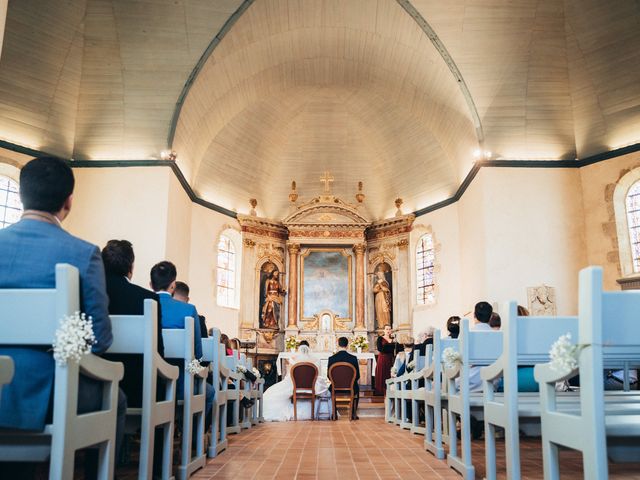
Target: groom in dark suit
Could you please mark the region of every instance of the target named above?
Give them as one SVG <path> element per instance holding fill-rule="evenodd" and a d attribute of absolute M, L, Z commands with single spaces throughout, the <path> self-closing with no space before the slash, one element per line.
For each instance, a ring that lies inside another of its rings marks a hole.
<path fill-rule="evenodd" d="M 356 371 L 356 376 L 354 382 L 354 393 L 355 397 L 353 406 L 352 417 L 354 420 L 358 420 L 357 412 L 359 397 L 359 384 L 360 374 L 358 361 L 357 357 L 351 354 L 347 350 L 348 344 L 349 342 L 347 337 L 339 337 L 338 342 L 339 350 L 333 355 L 328 358 L 328 370 L 334 363 L 345 362 L 353 365 Z"/>

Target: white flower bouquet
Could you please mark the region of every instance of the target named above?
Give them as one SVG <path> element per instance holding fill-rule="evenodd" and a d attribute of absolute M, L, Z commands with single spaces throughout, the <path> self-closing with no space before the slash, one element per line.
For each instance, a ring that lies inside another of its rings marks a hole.
<path fill-rule="evenodd" d="M 70 359 L 79 362 L 82 356 L 90 353 L 92 345 L 96 343 L 91 317 L 86 317 L 85 313 L 75 312 L 73 315 L 64 317 L 55 333 L 55 337 L 52 343 L 53 349 L 53 356 L 57 364 L 61 366 L 65 366 Z"/>
<path fill-rule="evenodd" d="M 567 332 L 567 334 L 560 336 L 556 342 L 552 345 L 549 353 L 550 355 L 550 365 L 552 369 L 559 371 L 575 370 L 578 366 L 578 359 L 580 350 L 579 346 L 571 343 L 571 334 Z"/>
<path fill-rule="evenodd" d="M 243 374 L 247 372 L 247 368 L 242 365 L 237 365 L 236 370 L 238 373 L 242 373 Z"/>
<path fill-rule="evenodd" d="M 414 369 L 416 365 L 416 363 L 415 359 L 413 359 L 407 364 L 407 368 L 406 366 L 407 371 L 410 371 Z"/>
<path fill-rule="evenodd" d="M 366 337 L 362 336 L 356 336 L 351 343 L 351 349 L 354 351 L 358 351 L 358 349 L 361 351 L 368 349 L 368 342 Z"/>
<path fill-rule="evenodd" d="M 395 378 L 397 375 L 397 369 L 395 366 L 391 368 L 391 377 Z"/>
<path fill-rule="evenodd" d="M 252 370 L 253 374 L 255 375 L 257 379 L 261 378 L 261 375 L 258 369 L 254 367 Z"/>
<path fill-rule="evenodd" d="M 199 363 L 203 359 L 197 359 L 193 358 L 189 363 L 186 368 L 187 372 L 190 374 L 197 375 L 207 367 L 205 367 Z"/>
<path fill-rule="evenodd" d="M 297 337 L 293 336 L 289 336 L 285 341 L 285 348 L 289 350 L 291 350 L 297 348 L 299 342 L 298 341 Z"/>
<path fill-rule="evenodd" d="M 442 360 L 446 367 L 450 368 L 454 367 L 456 363 L 461 363 L 461 358 L 460 353 L 451 347 L 447 347 L 449 348 L 445 348 L 442 354 Z"/>

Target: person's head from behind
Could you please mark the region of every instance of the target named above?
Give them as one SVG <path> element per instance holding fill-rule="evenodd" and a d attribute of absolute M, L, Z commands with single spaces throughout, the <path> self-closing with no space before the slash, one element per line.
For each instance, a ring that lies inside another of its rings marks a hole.
<path fill-rule="evenodd" d="M 220 343 L 224 345 L 226 350 L 231 350 L 230 340 L 227 334 L 221 333 L 220 338 Z"/>
<path fill-rule="evenodd" d="M 489 323 L 489 325 L 492 329 L 496 330 L 500 330 L 501 326 L 501 318 L 499 314 L 495 312 L 492 312 Z"/>
<path fill-rule="evenodd" d="M 51 157 L 39 157 L 29 161 L 20 171 L 20 196 L 24 209 L 46 212 L 55 215 L 61 222 L 68 214 L 72 205 L 72 198 L 75 182 L 73 172 L 67 163 L 59 158 Z"/>
<path fill-rule="evenodd" d="M 298 346 L 301 347 L 301 346 L 305 346 L 309 347 L 309 342 L 306 340 L 302 340 L 299 344 Z"/>
<path fill-rule="evenodd" d="M 106 274 L 124 276 L 130 279 L 132 275 L 135 257 L 131 242 L 124 240 L 109 240 L 101 252 Z"/>
<path fill-rule="evenodd" d="M 174 264 L 168 261 L 162 261 L 153 266 L 150 273 L 151 281 L 151 287 L 155 292 L 162 291 L 173 293 L 175 286 L 175 282 L 177 275 L 176 268 Z"/>
<path fill-rule="evenodd" d="M 522 317 L 523 316 L 529 316 L 530 314 L 528 310 L 528 309 L 521 305 L 518 305 L 517 308 L 517 315 Z"/>
<path fill-rule="evenodd" d="M 493 308 L 488 302 L 482 301 L 476 304 L 474 310 L 474 318 L 480 323 L 487 323 L 490 321 L 491 315 L 493 312 Z"/>
<path fill-rule="evenodd" d="M 345 349 L 348 347 L 349 341 L 347 337 L 346 337 L 343 336 L 338 339 L 338 344 L 339 348 L 344 350 Z"/>
<path fill-rule="evenodd" d="M 413 350 L 414 344 L 414 339 L 411 337 L 405 337 L 402 342 L 405 352 L 410 352 Z"/>
<path fill-rule="evenodd" d="M 173 294 L 173 298 L 177 300 L 185 303 L 189 303 L 189 297 L 190 289 L 188 285 L 184 282 L 180 281 L 175 281 L 175 288 Z"/>
<path fill-rule="evenodd" d="M 460 322 L 461 320 L 459 316 L 451 316 L 447 321 L 447 329 L 451 338 L 458 338 L 460 330 Z"/>

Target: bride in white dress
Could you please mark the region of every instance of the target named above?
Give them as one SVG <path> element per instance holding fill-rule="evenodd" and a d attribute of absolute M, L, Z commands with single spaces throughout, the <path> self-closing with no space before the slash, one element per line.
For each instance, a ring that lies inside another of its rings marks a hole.
<path fill-rule="evenodd" d="M 319 360 L 312 356 L 309 346 L 301 345 L 298 352 L 291 360 L 287 376 L 281 381 L 267 389 L 263 398 L 264 403 L 263 412 L 263 416 L 266 421 L 290 421 L 294 419 L 294 412 L 292 400 L 293 388 L 290 372 L 291 366 L 297 363 L 308 362 L 315 364 L 320 372 L 320 364 Z M 310 400 L 297 401 L 297 416 L 298 420 L 310 420 L 312 416 Z M 318 375 L 315 386 L 315 391 L 317 396 L 330 396 L 329 387 L 329 383 L 327 379 Z M 317 411 L 318 405 L 318 399 L 317 397 L 315 402 Z"/>

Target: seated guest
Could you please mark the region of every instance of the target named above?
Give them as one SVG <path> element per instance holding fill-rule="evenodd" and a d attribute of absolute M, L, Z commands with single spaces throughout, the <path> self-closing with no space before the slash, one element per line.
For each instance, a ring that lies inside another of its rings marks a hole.
<path fill-rule="evenodd" d="M 492 305 L 485 301 L 476 303 L 474 310 L 474 323 L 470 330 L 479 331 L 492 331 L 492 330 L 489 324 L 493 310 Z M 471 392 L 482 391 L 482 381 L 480 375 L 480 367 L 472 366 L 469 369 L 469 384 Z"/>
<path fill-rule="evenodd" d="M 230 340 L 227 334 L 221 333 L 220 339 L 220 343 L 225 345 L 225 349 L 227 357 L 228 356 L 233 356 L 233 350 L 231 346 Z"/>
<path fill-rule="evenodd" d="M 185 325 L 185 317 L 198 318 L 197 310 L 192 304 L 180 302 L 172 297 L 175 287 L 177 272 L 175 265 L 167 261 L 162 261 L 151 268 L 151 287 L 158 294 L 162 311 L 162 324 L 164 329 L 183 329 Z M 213 386 L 205 382 L 206 392 L 206 411 L 205 422 L 207 430 L 211 420 L 212 407 L 215 393 Z M 202 344 L 199 321 L 194 321 L 194 352 L 196 360 L 202 358 Z M 184 370 L 182 362 L 177 362 L 176 365 L 180 367 L 180 375 L 178 379 L 177 398 L 181 400 L 183 398 Z"/>
<path fill-rule="evenodd" d="M 422 332 L 418 336 L 418 342 L 414 347 L 414 352 L 418 352 L 413 354 L 414 359 L 419 353 L 420 356 L 424 356 L 426 351 L 426 345 L 433 345 L 433 335 L 435 330 L 433 326 L 429 326 Z"/>
<path fill-rule="evenodd" d="M 79 269 L 81 311 L 91 318 L 96 341 L 92 348 L 92 353 L 101 354 L 108 349 L 113 340 L 109 316 L 103 264 L 98 247 L 71 235 L 62 228 L 61 223 L 71 211 L 75 180 L 72 170 L 64 161 L 53 157 L 39 157 L 26 164 L 20 172 L 20 196 L 25 209 L 21 221 L 0 231 L 0 288 L 55 288 L 55 264 L 68 263 Z M 12 357 L 15 365 L 15 379 L 1 390 L 0 428 L 7 428 L 42 431 L 50 419 L 47 415 L 51 407 L 55 371 L 52 353 L 45 348 L 11 347 L 0 347 L 0 354 Z M 102 383 L 81 375 L 78 390 L 78 414 L 102 409 Z M 126 406 L 126 395 L 119 389 L 117 411 L 116 442 L 116 459 L 122 444 Z M 90 468 L 97 468 L 97 463 L 92 461 Z M 24 476 L 11 474 L 12 478 L 24 478 Z"/>
<path fill-rule="evenodd" d="M 234 338 L 230 339 L 230 344 L 231 348 L 237 352 L 237 356 L 238 360 L 240 358 L 241 348 L 241 343 L 239 339 L 234 337 Z M 303 340 L 300 344 L 301 345 L 305 345 L 309 346 L 309 344 L 307 341 Z"/>
<path fill-rule="evenodd" d="M 328 359 L 327 372 L 334 363 L 345 362 L 354 366 L 356 373 L 356 375 L 353 386 L 354 390 L 354 399 L 353 408 L 351 413 L 352 419 L 357 420 L 359 419 L 357 412 L 359 397 L 359 384 L 360 374 L 358 361 L 357 357 L 349 353 L 347 349 L 349 342 L 347 337 L 340 337 L 338 340 L 338 351 Z"/>
<path fill-rule="evenodd" d="M 490 327 L 494 330 L 500 330 L 501 326 L 501 318 L 499 314 L 495 312 L 493 312 L 490 319 L 489 324 Z"/>
<path fill-rule="evenodd" d="M 458 338 L 460 329 L 460 322 L 461 320 L 459 316 L 451 316 L 447 321 L 447 330 L 449 333 L 449 337 L 452 338 Z"/>
<path fill-rule="evenodd" d="M 185 283 L 180 281 L 176 281 L 175 289 L 173 294 L 173 298 L 184 303 L 189 303 L 189 296 L 190 290 L 189 286 Z M 208 336 L 206 322 L 206 318 L 202 315 L 198 315 L 198 320 L 200 324 L 200 329 L 202 338 L 207 338 Z"/>
<path fill-rule="evenodd" d="M 101 252 L 105 268 L 107 293 L 109 297 L 109 314 L 114 315 L 144 315 L 144 299 L 151 299 L 158 302 L 157 317 L 158 327 L 157 350 L 160 355 L 164 356 L 164 351 L 162 335 L 162 315 L 158 295 L 151 291 L 130 282 L 132 275 L 135 258 L 132 244 L 126 240 L 109 240 Z M 140 355 L 130 354 L 115 354 L 108 356 L 110 360 L 123 362 L 125 366 L 125 372 L 121 385 L 127 396 L 129 407 L 140 407 L 142 399 L 143 360 Z"/>
<path fill-rule="evenodd" d="M 414 338 L 409 337 L 404 339 L 403 343 L 404 350 L 397 353 L 395 361 L 393 366 L 397 368 L 396 371 L 396 376 L 401 376 L 405 374 L 409 370 L 408 365 L 413 359 Z"/>

